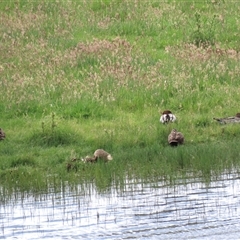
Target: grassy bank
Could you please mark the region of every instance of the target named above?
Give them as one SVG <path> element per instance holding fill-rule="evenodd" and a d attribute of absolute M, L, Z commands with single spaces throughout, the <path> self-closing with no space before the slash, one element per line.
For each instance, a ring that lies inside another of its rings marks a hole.
<path fill-rule="evenodd" d="M 52 185 L 56 187 L 63 181 L 80 183 L 86 180 L 95 182 L 97 187 L 106 188 L 114 184 L 123 187 L 125 176 L 131 178 L 162 179 L 171 181 L 193 170 L 196 177 L 203 176 L 208 179 L 224 170 L 239 166 L 239 152 L 237 146 L 240 136 L 240 125 L 220 125 L 213 121 L 213 117 L 233 116 L 240 111 L 239 106 L 240 97 L 239 92 L 240 59 L 239 50 L 239 13 L 240 3 L 219 1 L 193 1 L 189 2 L 167 1 L 49 1 L 20 1 L 0 1 L 0 31 L 2 38 L 0 48 L 0 70 L 1 74 L 0 101 L 0 127 L 6 131 L 6 139 L 0 142 L 0 175 L 1 183 L 8 192 L 19 188 L 24 190 L 31 189 L 38 191 Z M 114 159 L 111 163 L 87 165 L 79 162 L 70 162 L 72 158 L 80 158 L 93 153 L 98 148 L 103 148 L 112 154 Z M 176 149 L 170 148 L 167 143 L 167 136 L 173 127 L 182 132 L 186 140 L 184 145 Z M 176 115 L 178 119 L 176 123 L 162 126 L 159 122 L 160 112 L 170 108 Z M 65 165 L 69 162 L 73 165 L 71 171 L 67 172 Z"/>

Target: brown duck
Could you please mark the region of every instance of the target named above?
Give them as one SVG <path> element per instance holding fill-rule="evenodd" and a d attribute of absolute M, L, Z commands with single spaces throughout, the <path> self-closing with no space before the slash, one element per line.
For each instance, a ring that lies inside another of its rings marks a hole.
<path fill-rule="evenodd" d="M 87 162 L 97 162 L 98 159 L 102 159 L 107 162 L 108 161 L 109 161 L 113 160 L 112 156 L 109 153 L 102 149 L 98 149 L 94 152 L 94 156 L 92 157 L 86 156 L 86 157 L 82 159 L 82 161 Z"/>
<path fill-rule="evenodd" d="M 236 115 L 232 117 L 218 118 L 212 118 L 222 124 L 233 123 L 240 123 L 240 113 L 237 113 Z"/>
<path fill-rule="evenodd" d="M 178 146 L 179 144 L 183 144 L 184 142 L 184 137 L 182 133 L 177 131 L 176 129 L 173 129 L 169 135 L 168 138 L 168 142 L 170 145 L 171 146 Z"/>

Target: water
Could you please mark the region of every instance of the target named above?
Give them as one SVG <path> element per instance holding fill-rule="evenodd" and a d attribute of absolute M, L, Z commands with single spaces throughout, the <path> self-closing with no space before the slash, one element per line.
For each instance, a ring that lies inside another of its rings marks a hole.
<path fill-rule="evenodd" d="M 113 188 L 109 193 L 103 194 L 98 194 L 95 190 L 93 185 L 88 186 L 89 190 L 88 194 L 83 194 L 82 188 L 79 186 L 73 189 L 65 188 L 60 193 L 53 193 L 43 194 L 36 196 L 26 194 L 21 197 L 13 198 L 11 201 L 0 206 L 0 239 L 98 239 L 219 239 L 240 239 L 240 181 L 239 174 L 223 174 L 220 179 L 216 181 L 212 181 L 208 187 L 199 181 L 190 181 L 186 184 L 178 184 L 174 186 L 168 186 L 161 182 L 157 183 L 138 183 L 128 182 L 124 191 L 117 191 Z"/>

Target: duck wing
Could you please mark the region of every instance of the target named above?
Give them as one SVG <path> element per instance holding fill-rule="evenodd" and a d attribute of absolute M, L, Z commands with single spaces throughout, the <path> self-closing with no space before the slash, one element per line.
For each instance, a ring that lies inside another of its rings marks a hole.
<path fill-rule="evenodd" d="M 176 136 L 176 140 L 177 140 L 179 144 L 183 144 L 184 142 L 184 137 L 182 133 L 181 132 L 177 132 Z"/>
<path fill-rule="evenodd" d="M 178 143 L 176 142 L 178 142 L 177 139 L 177 133 L 173 131 L 169 134 L 168 139 L 169 144 L 173 143 L 174 142 Z"/>

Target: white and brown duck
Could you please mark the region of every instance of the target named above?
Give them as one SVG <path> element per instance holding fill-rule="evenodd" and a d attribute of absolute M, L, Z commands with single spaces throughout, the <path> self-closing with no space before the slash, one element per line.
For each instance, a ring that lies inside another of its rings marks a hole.
<path fill-rule="evenodd" d="M 170 145 L 171 146 L 178 146 L 179 144 L 183 144 L 184 142 L 184 137 L 182 133 L 177 131 L 176 129 L 173 129 L 169 135 L 168 138 L 168 142 Z"/>
<path fill-rule="evenodd" d="M 240 123 L 240 113 L 237 113 L 235 116 L 222 118 L 212 118 L 222 124 L 233 123 Z"/>
<path fill-rule="evenodd" d="M 160 118 L 160 122 L 164 124 L 171 122 L 172 122 L 176 121 L 176 117 L 170 110 L 166 110 L 162 112 L 162 114 Z"/>

